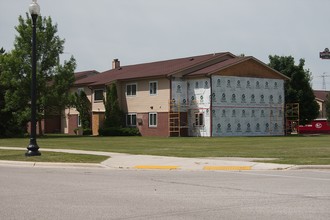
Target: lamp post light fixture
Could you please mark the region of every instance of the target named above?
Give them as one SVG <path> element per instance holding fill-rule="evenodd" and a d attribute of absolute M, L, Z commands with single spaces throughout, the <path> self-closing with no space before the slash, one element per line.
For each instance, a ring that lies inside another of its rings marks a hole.
<path fill-rule="evenodd" d="M 36 98 L 37 100 L 36 93 L 36 65 L 37 60 L 36 55 L 36 23 L 38 16 L 40 13 L 40 7 L 37 2 L 37 0 L 32 0 L 32 2 L 29 7 L 29 11 L 31 15 L 32 19 L 32 65 L 31 86 L 31 116 L 30 129 L 31 127 L 30 134 L 30 142 L 27 148 L 27 153 L 26 151 L 25 156 L 40 156 L 41 154 L 39 151 L 39 146 L 37 145 L 36 134 Z"/>

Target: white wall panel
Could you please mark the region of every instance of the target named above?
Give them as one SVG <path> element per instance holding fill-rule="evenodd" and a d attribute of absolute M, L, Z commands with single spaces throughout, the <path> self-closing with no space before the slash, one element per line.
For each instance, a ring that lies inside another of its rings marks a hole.
<path fill-rule="evenodd" d="M 188 80 L 187 86 L 188 92 L 188 103 L 189 107 L 188 116 L 188 122 L 189 128 L 188 132 L 190 136 L 211 136 L 210 129 L 210 79 L 206 78 L 201 79 Z M 203 126 L 196 126 L 195 121 L 195 113 L 203 113 L 204 121 Z"/>
<path fill-rule="evenodd" d="M 187 81 L 184 79 L 180 77 L 173 77 L 172 80 L 172 100 L 178 105 L 180 105 L 180 111 L 186 112 L 187 110 L 188 101 L 187 96 Z M 176 109 L 177 111 L 177 106 Z"/>
<path fill-rule="evenodd" d="M 211 136 L 211 114 L 212 116 L 212 136 L 247 136 L 270 135 L 284 135 L 284 114 L 283 110 L 284 104 L 284 81 L 275 79 L 239 77 L 217 76 L 212 76 L 212 96 L 211 93 L 211 82 L 209 78 L 195 79 L 186 79 L 178 77 L 172 78 L 172 97 L 178 105 L 180 102 L 180 112 L 188 112 L 188 134 L 191 136 Z M 205 123 L 201 126 L 196 126 L 195 113 L 203 113 Z M 212 100 L 212 115 L 211 112 L 211 98 Z"/>
<path fill-rule="evenodd" d="M 213 100 L 212 107 L 212 118 L 213 122 L 212 133 L 213 136 L 246 136 L 269 135 L 284 135 L 284 116 L 283 112 L 284 100 L 284 85 L 282 80 L 259 78 L 235 77 L 231 77 L 213 76 L 212 81 L 213 87 L 212 96 Z"/>

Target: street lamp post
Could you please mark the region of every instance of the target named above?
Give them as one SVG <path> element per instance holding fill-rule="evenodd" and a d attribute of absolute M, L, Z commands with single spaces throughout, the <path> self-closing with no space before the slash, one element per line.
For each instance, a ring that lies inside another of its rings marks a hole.
<path fill-rule="evenodd" d="M 40 8 L 37 2 L 37 0 L 32 0 L 32 2 L 29 7 L 29 11 L 31 15 L 32 19 L 32 66 L 31 87 L 31 116 L 30 129 L 31 127 L 30 136 L 30 142 L 27 148 L 27 153 L 26 151 L 25 156 L 40 156 L 41 154 L 39 151 L 39 146 L 37 145 L 36 136 L 36 98 L 37 100 L 36 93 L 36 61 L 37 63 L 36 56 L 36 23 L 38 16 L 40 13 Z"/>

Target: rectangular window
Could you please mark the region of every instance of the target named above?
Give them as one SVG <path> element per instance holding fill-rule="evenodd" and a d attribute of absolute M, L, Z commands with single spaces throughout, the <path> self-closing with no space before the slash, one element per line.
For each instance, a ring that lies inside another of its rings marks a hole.
<path fill-rule="evenodd" d="M 126 95 L 129 96 L 136 96 L 137 84 L 127 84 L 126 87 Z"/>
<path fill-rule="evenodd" d="M 149 82 L 149 87 L 150 95 L 157 95 L 158 83 L 155 81 L 151 82 Z"/>
<path fill-rule="evenodd" d="M 80 115 L 78 115 L 77 122 L 78 127 L 81 127 L 81 119 Z"/>
<path fill-rule="evenodd" d="M 157 113 L 149 113 L 149 127 L 157 127 Z"/>
<path fill-rule="evenodd" d="M 130 127 L 135 127 L 136 125 L 136 113 L 128 113 L 126 119 L 126 125 Z"/>
<path fill-rule="evenodd" d="M 103 101 L 103 90 L 101 89 L 97 90 L 94 90 L 94 102 L 97 101 L 95 102 L 102 101 Z"/>
<path fill-rule="evenodd" d="M 203 113 L 195 113 L 195 126 L 204 126 L 204 120 Z"/>

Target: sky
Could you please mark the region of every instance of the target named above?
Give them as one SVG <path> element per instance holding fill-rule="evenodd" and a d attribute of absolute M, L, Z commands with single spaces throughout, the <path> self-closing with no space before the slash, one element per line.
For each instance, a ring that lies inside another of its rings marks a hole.
<path fill-rule="evenodd" d="M 41 16 L 50 16 L 54 24 L 58 24 L 58 35 L 65 40 L 64 53 L 61 57 L 62 61 L 73 55 L 77 61 L 77 71 L 97 70 L 101 72 L 111 69 L 112 59 L 119 59 L 122 66 L 127 65 L 179 58 L 221 52 L 230 52 L 236 55 L 244 54 L 248 56 L 253 56 L 265 63 L 269 63 L 269 55 L 294 56 L 297 65 L 301 58 L 305 59 L 305 69 L 309 69 L 313 76 L 312 85 L 313 89 L 323 90 L 323 78 L 326 83 L 326 89 L 330 91 L 330 60 L 321 60 L 318 54 L 326 48 L 330 48 L 330 18 L 329 14 L 330 0 L 95 0 L 91 1 L 83 0 L 38 0 L 41 10 Z M 19 15 L 25 15 L 32 0 L 0 0 L 0 46 L 9 51 L 13 48 Z"/>

